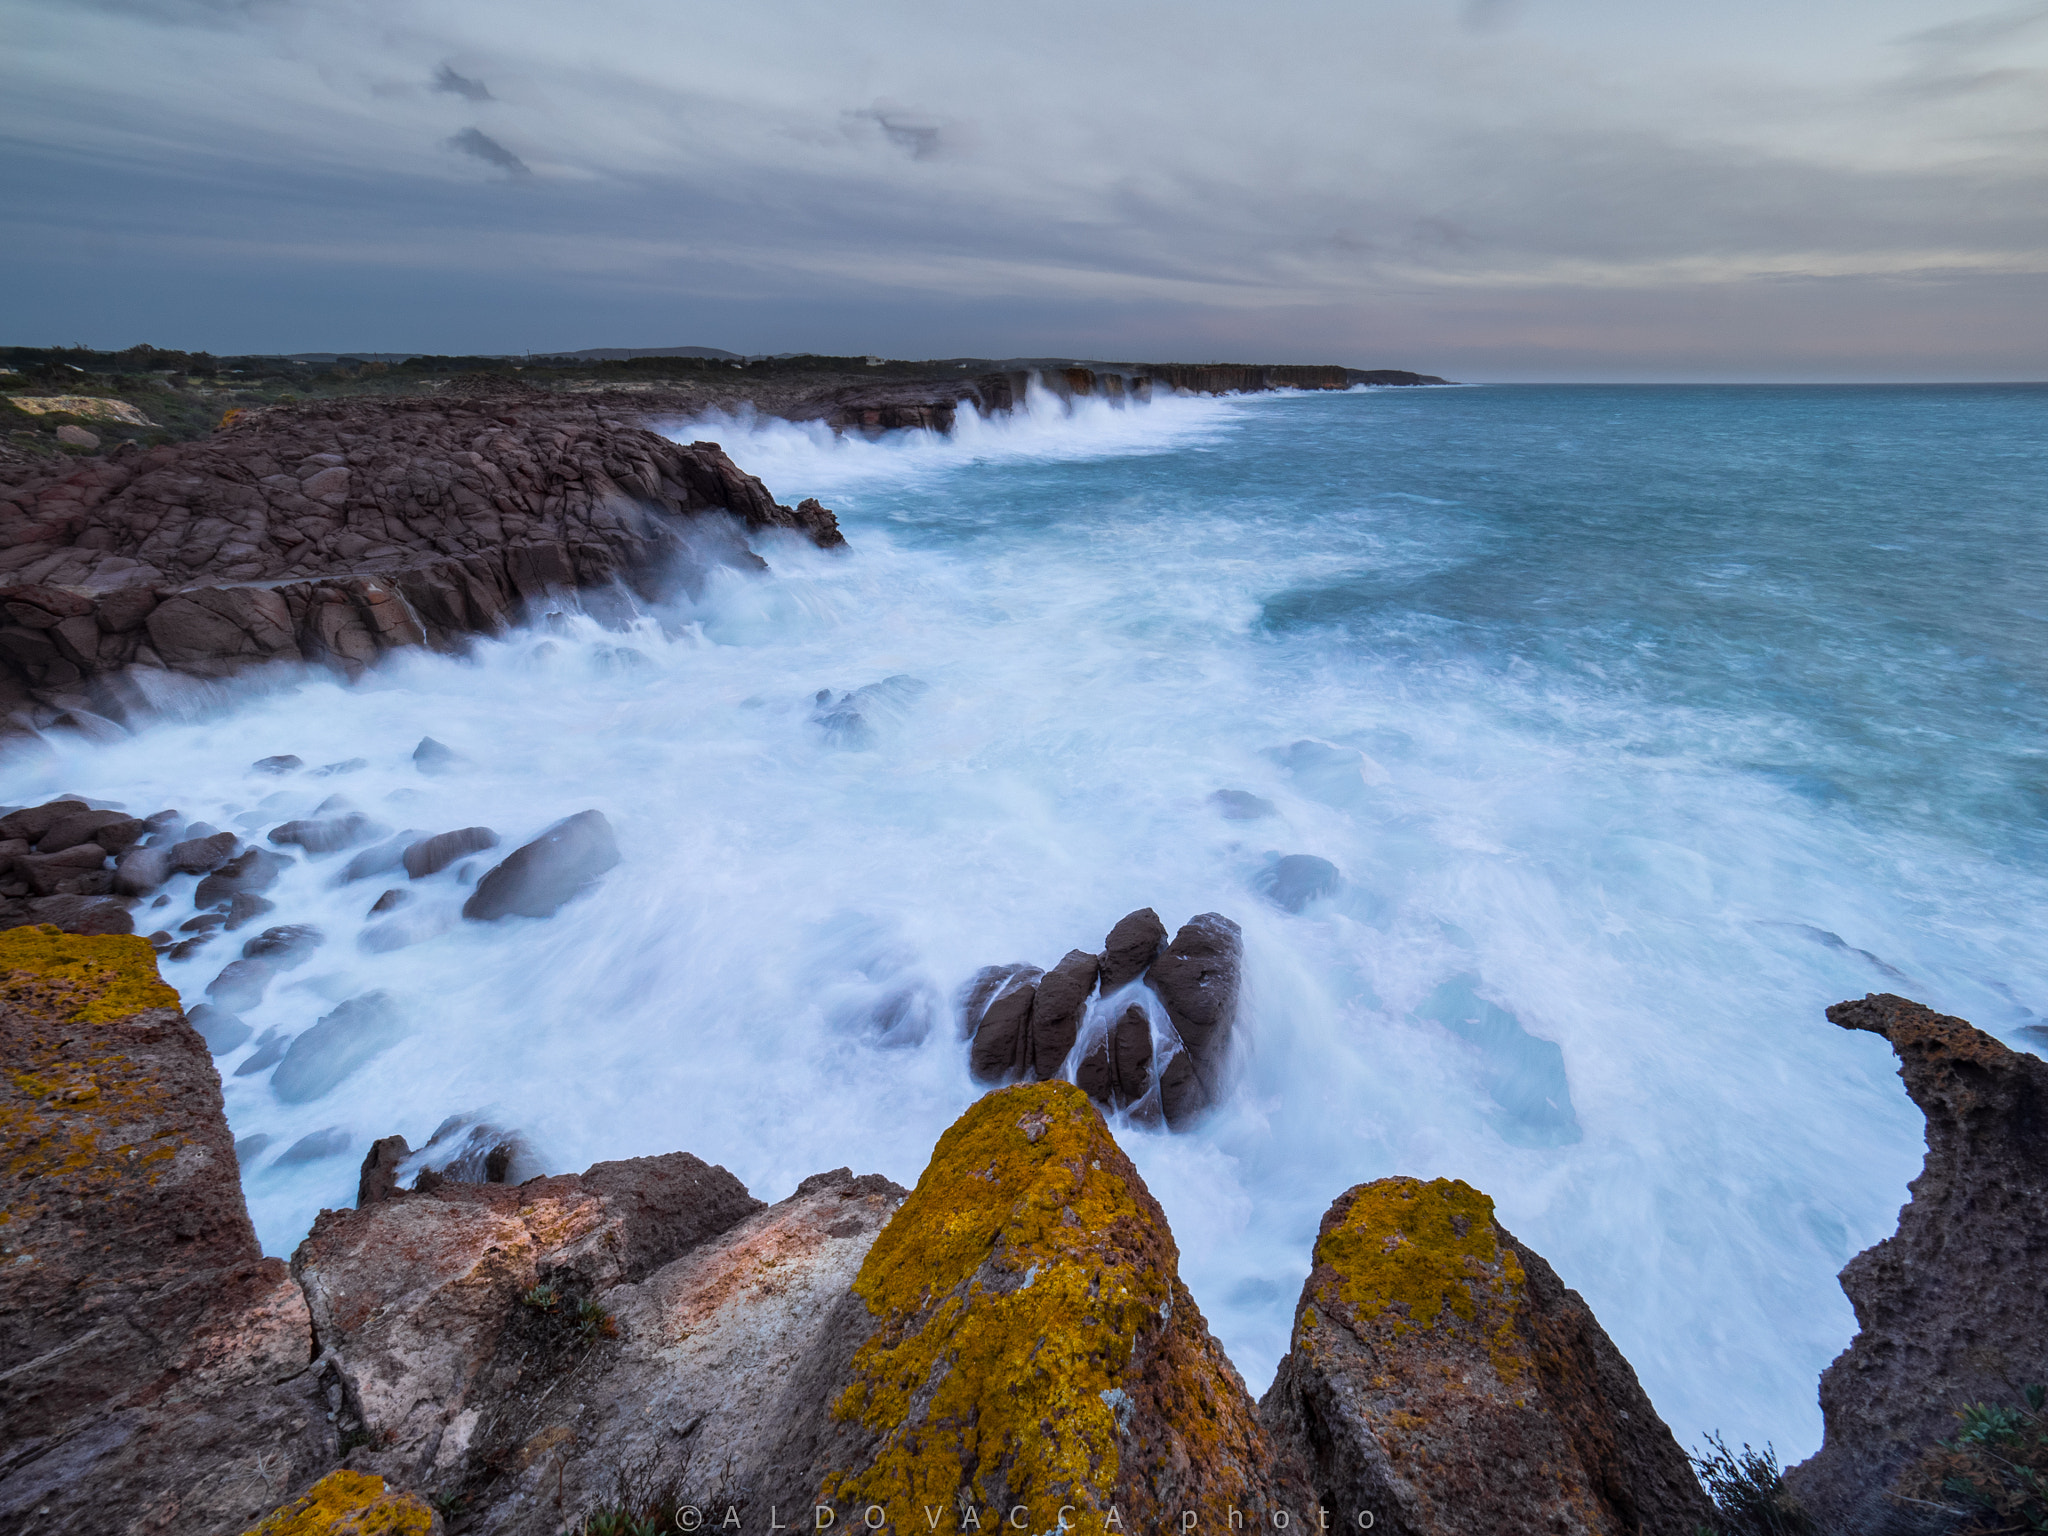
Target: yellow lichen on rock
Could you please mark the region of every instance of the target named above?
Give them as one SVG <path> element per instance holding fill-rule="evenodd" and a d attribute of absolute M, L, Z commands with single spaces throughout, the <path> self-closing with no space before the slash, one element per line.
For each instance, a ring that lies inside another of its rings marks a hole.
<path fill-rule="evenodd" d="M 46 924 L 0 930 L 0 998 L 44 1012 L 55 1002 L 61 1017 L 77 1022 L 110 1022 L 148 1009 L 178 1006 L 178 995 L 158 975 L 154 951 L 146 938 L 132 935 L 75 935 Z"/>
<path fill-rule="evenodd" d="M 1432 1327 L 1446 1309 L 1468 1324 L 1474 1319 L 1478 1301 L 1475 1285 L 1488 1286 L 1500 1257 L 1491 1199 L 1461 1180 L 1390 1178 L 1360 1187 L 1344 1219 L 1317 1242 L 1316 1262 L 1329 1265 L 1343 1279 L 1339 1295 L 1369 1320 L 1392 1308 L 1400 1308 L 1392 1323 L 1397 1337 L 1409 1327 Z M 1511 1279 L 1501 1274 L 1511 1295 L 1519 1289 L 1519 1265 Z"/>
<path fill-rule="evenodd" d="M 339 1469 L 320 1480 L 299 1500 L 274 1512 L 246 1536 L 428 1536 L 433 1522 L 432 1510 L 414 1494 L 388 1490 L 380 1476 Z"/>
<path fill-rule="evenodd" d="M 1119 1472 L 1119 1415 L 1131 1412 L 1122 1379 L 1141 1328 L 1157 1328 L 1172 1306 L 1171 1247 L 1133 1189 L 1131 1168 L 1084 1093 L 1069 1083 L 1019 1085 L 985 1097 L 945 1133 L 916 1189 L 877 1240 L 853 1287 L 881 1324 L 854 1359 L 854 1380 L 834 1410 L 884 1436 L 872 1463 L 827 1478 L 821 1503 L 882 1506 L 892 1517 L 921 1506 L 954 1514 L 961 1499 L 988 1505 L 1073 1506 L 1067 1522 L 1081 1532 L 1100 1531 Z M 1145 1263 L 1141 1255 L 1164 1239 L 1167 1265 Z"/>

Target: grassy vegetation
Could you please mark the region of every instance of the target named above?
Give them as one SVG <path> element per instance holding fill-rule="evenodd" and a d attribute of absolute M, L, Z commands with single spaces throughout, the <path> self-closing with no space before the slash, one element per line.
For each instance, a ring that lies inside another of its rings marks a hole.
<path fill-rule="evenodd" d="M 914 379 L 970 371 L 971 363 L 886 361 L 811 355 L 745 361 L 676 357 L 591 361 L 544 357 L 418 356 L 395 362 L 350 358 L 305 362 L 277 356 L 216 356 L 141 345 L 114 353 L 75 348 L 0 348 L 0 440 L 18 453 L 51 459 L 109 451 L 126 442 L 150 444 L 200 439 L 215 429 L 227 411 L 326 398 L 423 396 L 476 390 L 559 391 L 672 389 L 708 400 L 869 380 Z M 4 401 L 10 396 L 78 395 L 120 400 L 134 406 L 155 425 L 145 427 L 62 413 L 32 414 Z M 55 428 L 69 422 L 101 439 L 97 449 L 59 444 Z"/>
<path fill-rule="evenodd" d="M 1949 1528 L 1959 1536 L 1991 1536 L 1995 1533 L 2048 1532 L 2048 1389 L 2038 1385 L 2025 1389 L 2022 1405 L 1973 1405 L 1957 1412 L 1963 1428 L 1952 1438 L 1938 1442 L 1901 1485 L 1901 1494 L 1912 1503 L 1950 1514 L 1957 1522 Z"/>
<path fill-rule="evenodd" d="M 1769 1445 L 1759 1451 L 1746 1444 L 1738 1451 L 1731 1451 L 1717 1433 L 1705 1436 L 1708 1454 L 1691 1458 L 1700 1481 L 1719 1512 L 1719 1536 L 1816 1536 L 1817 1526 L 1786 1494 L 1774 1449 Z"/>

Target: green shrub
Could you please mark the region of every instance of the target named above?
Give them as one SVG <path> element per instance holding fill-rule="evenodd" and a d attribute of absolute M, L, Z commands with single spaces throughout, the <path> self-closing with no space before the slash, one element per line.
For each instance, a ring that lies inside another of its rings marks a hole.
<path fill-rule="evenodd" d="M 1917 1504 L 1934 1505 L 1962 1520 L 1953 1530 L 1978 1536 L 2009 1532 L 2048 1532 L 2048 1414 L 2044 1414 L 2048 1390 L 2037 1384 L 2024 1389 L 2022 1406 L 1976 1404 L 1957 1411 L 1962 1428 L 1953 1438 L 1937 1442 L 1900 1484 L 1900 1495 Z"/>
<path fill-rule="evenodd" d="M 1818 1528 L 1787 1494 L 1773 1447 L 1769 1444 L 1759 1451 L 1745 1443 L 1739 1452 L 1731 1451 L 1717 1433 L 1705 1436 L 1708 1454 L 1691 1458 L 1702 1485 L 1718 1510 L 1721 1536 L 1814 1536 Z"/>

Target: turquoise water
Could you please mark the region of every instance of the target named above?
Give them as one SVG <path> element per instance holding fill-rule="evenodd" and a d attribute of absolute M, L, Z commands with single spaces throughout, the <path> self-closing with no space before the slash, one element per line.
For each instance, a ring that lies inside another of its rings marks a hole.
<path fill-rule="evenodd" d="M 346 1203 L 367 1140 L 478 1108 L 527 1130 L 554 1168 L 682 1147 L 729 1166 L 766 1198 L 841 1162 L 913 1182 L 935 1138 L 973 1097 L 946 1000 L 981 964 L 1054 960 L 1144 904 L 1172 925 L 1220 909 L 1245 927 L 1247 984 L 1230 1100 L 1191 1134 L 1119 1131 L 1173 1220 L 1191 1290 L 1255 1392 L 1279 1359 L 1319 1215 L 1352 1182 L 1397 1173 L 1468 1178 L 1595 1308 L 1683 1442 L 1713 1428 L 1799 1457 L 1819 1442 L 1814 1379 L 1854 1330 L 1834 1272 L 1891 1228 L 1921 1156 L 1921 1126 L 1881 1041 L 1827 1025 L 1827 1003 L 1898 990 L 2031 1049 L 2048 1008 L 2048 956 L 2038 938 L 2048 806 L 2047 390 L 2036 388 L 1515 388 L 1163 401 L 1126 412 L 1036 398 L 1029 416 L 865 443 L 771 422 L 692 421 L 787 502 L 817 494 L 841 514 L 849 555 L 768 540 L 769 579 L 723 579 L 688 609 L 622 637 L 574 615 L 458 660 L 410 658 L 352 689 L 316 678 L 106 748 L 62 747 L 15 792 L 68 789 L 262 829 L 336 789 L 251 779 L 256 756 L 369 760 L 344 791 L 391 826 L 494 825 L 512 839 L 593 804 L 617 825 L 627 859 L 601 889 L 543 924 L 459 925 L 454 874 L 421 886 L 417 943 L 385 954 L 357 948 L 370 895 L 309 864 L 285 876 L 275 920 L 319 923 L 328 944 L 246 1018 L 289 1034 L 368 986 L 409 1009 L 410 1037 L 311 1104 L 281 1104 L 244 1049 L 222 1059 L 236 1132 L 274 1138 L 247 1175 L 265 1244 L 288 1252 L 321 1204 Z M 812 697 L 899 677 L 854 741 L 819 726 Z M 468 756 L 456 779 L 421 780 L 408 755 L 430 733 Z M 285 1164 L 276 1151 L 331 1127 L 345 1153 Z M 1328 861 L 1323 889 L 1275 882 L 1284 855 Z M 229 952 L 171 967 L 192 1002 Z M 1271 814 L 1232 820 L 1216 791 L 1256 796 Z"/>

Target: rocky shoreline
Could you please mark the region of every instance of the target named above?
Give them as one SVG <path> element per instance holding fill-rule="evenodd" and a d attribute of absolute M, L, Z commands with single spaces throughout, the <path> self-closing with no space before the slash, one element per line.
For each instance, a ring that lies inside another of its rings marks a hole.
<path fill-rule="evenodd" d="M 1167 1221 L 1086 1093 L 1064 1081 L 994 1088 L 945 1133 L 914 1190 L 840 1168 L 771 1206 L 685 1151 L 513 1182 L 515 1155 L 474 1136 L 468 1158 L 401 1182 L 409 1150 L 392 1138 L 371 1151 L 355 1210 L 325 1212 L 287 1265 L 256 1249 L 210 1055 L 138 937 L 68 935 L 46 924 L 0 932 L 8 1209 L 0 1245 L 0 1403 L 10 1430 L 0 1461 L 0 1515 L 11 1532 L 524 1532 L 660 1528 L 1113 1531 L 1358 1528 L 1420 1536 L 1509 1530 L 1687 1535 L 1730 1527 L 1583 1300 L 1497 1221 L 1485 1195 L 1457 1181 L 1387 1178 L 1341 1192 L 1325 1217 L 1276 1382 L 1255 1404 L 1182 1283 Z M 1812 1530 L 1931 1530 L 1909 1499 L 1915 1474 L 1957 1402 L 2003 1397 L 2044 1375 L 2038 1279 L 2048 1227 L 2041 1200 L 2048 1066 L 1900 998 L 1874 997 L 1829 1011 L 1839 1025 L 1884 1034 L 1929 1122 L 1929 1158 L 1898 1234 L 1843 1271 L 1863 1331 L 1823 1381 L 1827 1444 L 1785 1480 Z"/>

